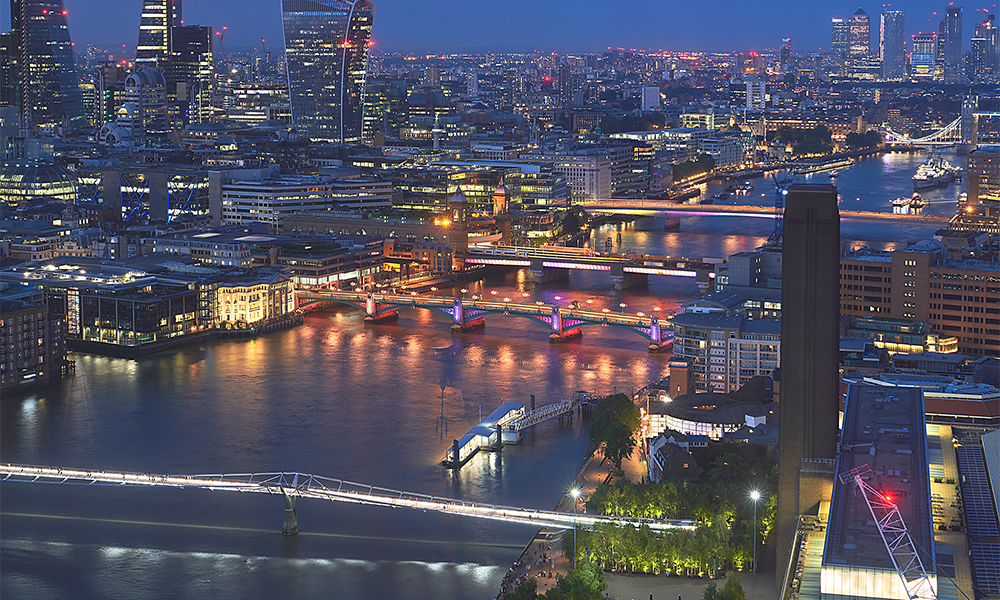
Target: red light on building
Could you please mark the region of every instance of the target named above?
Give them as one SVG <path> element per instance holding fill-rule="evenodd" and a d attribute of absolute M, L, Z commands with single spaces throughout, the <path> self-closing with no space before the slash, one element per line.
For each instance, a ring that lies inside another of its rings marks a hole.
<path fill-rule="evenodd" d="M 68 15 L 67 14 L 67 10 L 63 9 L 65 10 L 62 10 L 61 14 L 64 16 Z"/>
<path fill-rule="evenodd" d="M 544 79 L 544 81 L 549 82 L 551 81 L 551 77 L 549 76 L 545 76 Z"/>
<path fill-rule="evenodd" d="M 42 12 L 43 15 L 47 15 L 48 14 L 48 10 L 47 9 L 43 9 Z"/>

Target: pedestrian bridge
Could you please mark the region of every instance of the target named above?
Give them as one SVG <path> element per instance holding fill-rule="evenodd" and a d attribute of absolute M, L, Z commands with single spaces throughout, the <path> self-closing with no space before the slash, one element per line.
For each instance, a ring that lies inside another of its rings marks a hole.
<path fill-rule="evenodd" d="M 303 291 L 297 293 L 299 308 L 319 303 L 336 303 L 354 307 L 365 312 L 365 322 L 379 322 L 397 318 L 400 309 L 409 308 L 426 309 L 451 318 L 453 332 L 464 332 L 485 326 L 485 317 L 493 315 L 518 316 L 543 324 L 550 332 L 550 342 L 557 343 L 581 336 L 583 327 L 596 326 L 609 326 L 618 327 L 640 335 L 648 341 L 650 351 L 660 351 L 673 344 L 673 331 L 661 326 L 659 316 L 653 315 L 635 314 L 581 310 L 541 303 L 531 304 L 512 303 L 507 298 L 503 302 L 475 300 L 469 301 L 456 297 L 448 297 L 325 291 Z"/>
<path fill-rule="evenodd" d="M 580 527 L 591 528 L 602 523 L 639 526 L 645 525 L 656 531 L 675 529 L 696 529 L 696 523 L 691 520 L 667 520 L 641 519 L 570 513 L 488 504 L 377 487 L 365 484 L 295 472 L 194 475 L 179 475 L 127 472 L 113 472 L 94 469 L 72 469 L 6 464 L 0 466 L 0 481 L 39 483 L 139 487 L 187 488 L 244 493 L 260 493 L 282 496 L 285 504 L 284 534 L 292 535 L 298 532 L 295 501 L 298 497 L 392 508 L 403 508 L 541 527 L 563 528 Z"/>

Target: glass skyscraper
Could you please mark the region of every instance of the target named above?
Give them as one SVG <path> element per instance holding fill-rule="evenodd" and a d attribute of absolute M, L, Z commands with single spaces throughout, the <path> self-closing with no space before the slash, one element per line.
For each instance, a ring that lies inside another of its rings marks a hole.
<path fill-rule="evenodd" d="M 168 60 L 171 52 L 171 28 L 182 25 L 181 0 L 143 0 L 136 54 L 136 63 L 156 64 L 162 68 Z"/>
<path fill-rule="evenodd" d="M 882 78 L 888 80 L 903 80 L 905 76 L 904 17 L 903 11 L 884 11 L 881 16 L 880 55 L 882 59 Z"/>
<path fill-rule="evenodd" d="M 16 91 L 23 126 L 67 126 L 73 130 L 88 126 L 67 22 L 67 13 L 61 0 L 12 0 L 11 8 L 13 47 L 18 49 Z"/>
<path fill-rule="evenodd" d="M 299 134 L 312 138 L 343 143 L 361 143 L 366 69 L 373 21 L 374 4 L 367 0 L 282 0 L 283 25 L 292 120 Z"/>

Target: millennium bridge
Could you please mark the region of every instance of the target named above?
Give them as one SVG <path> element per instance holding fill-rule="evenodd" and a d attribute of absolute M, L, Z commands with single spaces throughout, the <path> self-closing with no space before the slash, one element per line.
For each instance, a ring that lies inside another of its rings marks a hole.
<path fill-rule="evenodd" d="M 489 504 L 383 488 L 360 483 L 296 472 L 185 475 L 106 471 L 97 469 L 66 469 L 57 467 L 0 464 L 0 481 L 76 485 L 88 485 L 157 488 L 182 488 L 277 495 L 283 497 L 285 510 L 282 534 L 293 535 L 298 532 L 295 502 L 298 497 L 392 508 L 403 508 L 541 527 L 562 528 L 582 527 L 591 528 L 603 523 L 619 525 L 647 526 L 656 531 L 675 529 L 695 530 L 696 522 L 689 520 L 656 520 L 557 512 Z"/>
<path fill-rule="evenodd" d="M 399 310 L 407 308 L 426 309 L 452 319 L 452 332 L 461 333 L 484 327 L 486 316 L 497 315 L 523 317 L 545 326 L 550 333 L 549 342 L 556 343 L 582 336 L 582 327 L 595 326 L 607 326 L 618 327 L 637 334 L 647 340 L 652 353 L 673 345 L 673 333 L 669 325 L 661 327 L 659 315 L 616 313 L 606 309 L 600 311 L 582 310 L 542 303 L 529 304 L 515 303 L 506 298 L 502 302 L 477 300 L 467 301 L 462 298 L 410 295 L 326 291 L 301 291 L 297 293 L 298 308 L 324 303 L 342 304 L 365 311 L 365 322 L 376 323 L 398 318 Z"/>

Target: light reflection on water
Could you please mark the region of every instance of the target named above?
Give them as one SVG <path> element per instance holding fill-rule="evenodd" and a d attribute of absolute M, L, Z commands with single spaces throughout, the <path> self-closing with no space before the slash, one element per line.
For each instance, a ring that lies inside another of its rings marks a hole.
<path fill-rule="evenodd" d="M 222 341 L 132 360 L 77 355 L 77 374 L 57 388 L 0 402 L 0 456 L 7 462 L 171 473 L 297 470 L 412 491 L 549 509 L 572 481 L 587 443 L 585 424 L 548 422 L 528 431 L 520 445 L 477 455 L 457 473 L 438 465 L 448 445 L 503 400 L 553 402 L 580 390 L 602 393 L 638 388 L 665 373 L 667 356 L 648 356 L 643 338 L 612 327 L 586 327 L 583 340 L 549 346 L 545 327 L 523 318 L 492 316 L 483 330 L 452 336 L 447 319 L 427 311 L 401 310 L 399 322 L 366 326 L 359 311 L 345 308 L 308 315 L 303 326 L 251 340 Z M 268 497 L 190 491 L 18 485 L 0 484 L 4 513 L 0 515 L 3 597 L 243 597 L 329 596 L 367 598 L 491 598 L 505 569 L 532 532 L 531 528 L 371 507 L 299 502 L 300 537 L 280 537 L 281 504 Z M 650 277 L 648 286 L 617 292 L 605 273 L 572 272 L 568 281 L 538 284 L 523 269 L 442 290 L 438 294 L 489 293 L 536 302 L 580 302 L 582 308 L 637 311 L 669 313 L 699 293 L 689 278 Z M 762 245 L 773 225 L 764 219 L 685 218 L 681 232 L 664 232 L 648 219 L 629 226 L 606 225 L 594 232 L 592 241 L 600 250 L 609 235 L 616 251 L 692 257 L 723 257 Z M 904 185 L 924 156 L 896 155 L 856 162 L 837 183 L 860 198 L 895 164 L 895 185 Z M 876 247 L 895 247 L 923 235 L 927 228 L 848 224 L 844 235 Z M 71 522 L 15 516 L 16 512 L 70 516 Z M 887 199 L 870 193 L 857 203 L 869 211 Z M 165 528 L 138 524 L 154 520 L 186 526 Z M 939 201 L 956 192 L 953 186 L 937 192 Z M 928 211 L 948 210 L 945 204 L 930 204 Z M 109 518 L 120 523 L 90 522 L 87 518 Z"/>

